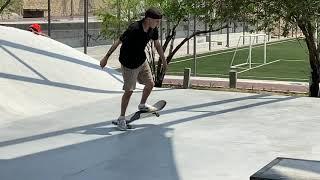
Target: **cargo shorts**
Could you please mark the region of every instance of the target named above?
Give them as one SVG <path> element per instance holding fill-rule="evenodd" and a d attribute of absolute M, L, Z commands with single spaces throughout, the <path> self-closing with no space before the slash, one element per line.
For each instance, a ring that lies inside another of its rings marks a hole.
<path fill-rule="evenodd" d="M 122 65 L 122 73 L 124 82 L 123 86 L 123 90 L 128 91 L 132 91 L 136 89 L 136 83 L 138 80 L 138 83 L 145 85 L 147 84 L 154 83 L 154 82 L 150 67 L 147 61 L 146 60 L 143 64 L 138 67 L 139 68 L 133 69 L 127 68 Z"/>

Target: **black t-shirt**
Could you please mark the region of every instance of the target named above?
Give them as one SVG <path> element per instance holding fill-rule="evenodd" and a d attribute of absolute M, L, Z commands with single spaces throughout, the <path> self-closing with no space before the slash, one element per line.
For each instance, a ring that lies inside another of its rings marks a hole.
<path fill-rule="evenodd" d="M 159 39 L 158 28 L 151 29 L 151 28 L 147 31 L 149 32 L 144 32 L 142 24 L 143 20 L 132 23 L 120 37 L 120 41 L 122 42 L 122 45 L 120 49 L 120 53 L 119 60 L 122 65 L 128 68 L 133 69 L 137 68 L 138 67 L 143 64 L 146 59 L 145 48 L 150 39 L 155 40 Z"/>

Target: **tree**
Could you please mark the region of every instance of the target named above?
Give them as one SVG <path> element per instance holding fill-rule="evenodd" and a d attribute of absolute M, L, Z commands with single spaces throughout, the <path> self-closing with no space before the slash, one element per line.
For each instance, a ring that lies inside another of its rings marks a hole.
<path fill-rule="evenodd" d="M 100 16 L 103 21 L 103 33 L 109 37 L 116 38 L 116 27 L 120 24 L 121 26 L 126 25 L 133 20 L 137 20 L 137 17 L 145 11 L 145 7 L 154 6 L 162 10 L 165 16 L 165 20 L 167 21 L 167 31 L 163 48 L 164 52 L 168 51 L 168 55 L 166 59 L 168 65 L 176 53 L 186 42 L 195 36 L 206 33 L 218 31 L 227 27 L 227 21 L 225 17 L 223 17 L 219 10 L 223 3 L 222 1 L 216 0 L 209 1 L 203 0 L 147 0 L 143 1 L 129 0 L 121 0 L 121 15 L 123 16 L 117 18 L 116 12 L 112 11 L 112 10 L 108 12 L 100 11 Z M 177 27 L 185 22 L 187 17 L 196 17 L 198 20 L 208 24 L 209 28 L 207 30 L 197 31 L 193 32 L 174 48 L 174 42 L 176 35 Z M 165 73 L 161 66 L 161 61 L 157 61 L 157 65 L 152 49 L 153 45 L 149 43 L 149 58 L 151 62 L 155 80 L 155 87 L 161 87 Z M 108 6 L 115 8 L 117 0 L 113 0 Z M 221 22 L 225 23 L 221 26 L 220 26 Z M 218 28 L 215 24 L 219 24 Z"/>
<path fill-rule="evenodd" d="M 6 7 L 10 4 L 11 0 L 7 0 L 3 1 L 5 0 L 0 0 L 0 6 L 1 4 L 0 10 L 0 14 L 3 12 Z"/>
<path fill-rule="evenodd" d="M 266 31 L 271 31 L 275 25 L 276 22 L 283 21 L 285 25 L 282 28 L 285 36 L 288 33 L 290 28 L 297 26 L 299 27 L 305 37 L 305 41 L 307 45 L 309 53 L 310 72 L 309 93 L 311 97 L 319 97 L 319 78 L 320 68 L 319 64 L 320 62 L 319 55 L 320 51 L 319 47 L 320 43 L 317 39 L 317 24 L 319 23 L 320 11 L 320 0 L 231 0 L 227 2 L 229 5 L 227 11 L 230 12 L 234 12 L 233 17 L 244 17 L 243 14 L 248 14 L 250 15 L 245 17 L 252 21 L 258 21 L 263 22 L 260 27 L 268 30 Z"/>
<path fill-rule="evenodd" d="M 0 0 L 0 14 L 6 13 L 10 13 L 14 12 L 16 13 L 20 13 L 20 12 L 22 5 L 22 1 L 18 0 Z"/>
<path fill-rule="evenodd" d="M 139 19 L 141 15 L 141 13 L 144 9 L 144 5 L 142 1 L 138 0 L 108 0 L 110 1 L 105 1 L 105 7 L 98 10 L 97 14 L 100 18 L 102 21 L 102 35 L 108 38 L 114 39 L 118 38 L 121 32 L 121 31 L 125 30 L 126 27 L 135 20 Z"/>
<path fill-rule="evenodd" d="M 187 41 L 196 36 L 201 34 L 205 34 L 210 32 L 214 32 L 228 27 L 229 19 L 221 16 L 221 8 L 224 4 L 224 2 L 217 0 L 208 1 L 206 0 L 169 0 L 167 1 L 161 1 L 160 7 L 164 12 L 166 19 L 171 25 L 167 30 L 168 32 L 164 42 L 163 47 L 164 51 L 166 51 L 169 45 L 169 53 L 166 59 L 168 64 L 170 63 L 176 53 Z M 208 25 L 208 30 L 198 30 L 193 32 L 188 36 L 183 39 L 174 49 L 173 46 L 176 34 L 176 30 L 178 26 L 184 23 L 187 18 L 195 18 L 199 21 L 204 23 Z M 165 74 L 161 67 L 160 60 L 158 63 L 157 70 L 155 74 L 155 83 L 157 87 L 161 87 L 162 85 L 163 78 Z"/>

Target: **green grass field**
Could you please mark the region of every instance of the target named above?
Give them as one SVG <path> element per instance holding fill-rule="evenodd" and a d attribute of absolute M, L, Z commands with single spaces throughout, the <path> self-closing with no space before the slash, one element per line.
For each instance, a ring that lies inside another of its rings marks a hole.
<path fill-rule="evenodd" d="M 292 40 L 287 40 L 269 43 L 267 45 L 267 64 L 259 67 L 255 64 L 252 65 L 253 69 L 237 74 L 239 78 L 252 79 L 265 79 L 272 80 L 295 81 L 308 81 L 309 73 L 309 65 L 307 48 L 304 40 L 290 39 Z M 197 57 L 197 76 L 214 77 L 228 77 L 230 66 L 235 49 L 229 49 L 221 51 L 216 51 L 212 53 L 199 55 Z M 172 60 L 169 65 L 168 74 L 177 75 L 183 75 L 184 68 L 191 68 L 193 73 L 194 62 L 192 57 L 185 57 Z M 263 45 L 256 45 L 252 51 L 252 63 L 262 63 L 263 61 Z M 248 48 L 239 48 L 235 57 L 234 64 L 239 64 L 247 61 L 248 53 L 249 52 Z M 241 72 L 243 69 L 239 68 L 237 72 Z"/>

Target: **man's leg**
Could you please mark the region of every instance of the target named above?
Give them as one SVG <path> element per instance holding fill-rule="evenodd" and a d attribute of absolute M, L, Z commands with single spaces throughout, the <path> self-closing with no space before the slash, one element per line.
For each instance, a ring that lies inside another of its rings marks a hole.
<path fill-rule="evenodd" d="M 121 106 L 121 112 L 120 116 L 125 116 L 126 110 L 128 106 L 129 101 L 133 92 L 134 91 L 125 91 L 122 97 Z"/>
<path fill-rule="evenodd" d="M 132 91 L 125 91 L 122 97 L 121 104 L 121 112 L 119 117 L 117 121 L 117 126 L 119 129 L 124 131 L 127 130 L 128 126 L 126 122 L 125 115 L 126 110 L 131 96 L 132 95 Z"/>
<path fill-rule="evenodd" d="M 136 88 L 136 85 L 137 77 L 139 73 L 139 69 L 130 69 L 123 66 L 122 67 L 122 73 L 124 82 L 123 87 L 124 93 L 121 100 L 121 109 L 120 118 L 122 115 L 122 119 L 125 116 L 127 107 L 134 89 Z"/>
<path fill-rule="evenodd" d="M 154 84 L 155 83 L 151 82 L 147 84 L 146 84 L 143 90 L 142 98 L 141 99 L 140 104 L 145 104 L 147 100 L 147 99 L 151 93 L 152 90 L 154 86 Z"/>
<path fill-rule="evenodd" d="M 145 87 L 144 87 L 141 99 L 140 104 L 145 104 L 155 84 L 154 83 L 153 78 L 150 67 L 147 61 L 144 61 L 146 62 L 142 65 L 141 70 L 138 75 L 138 82 L 145 85 Z"/>

